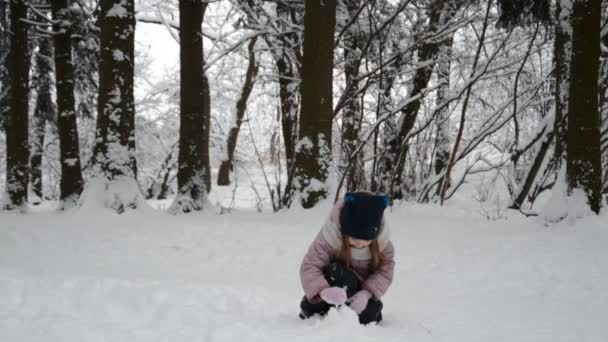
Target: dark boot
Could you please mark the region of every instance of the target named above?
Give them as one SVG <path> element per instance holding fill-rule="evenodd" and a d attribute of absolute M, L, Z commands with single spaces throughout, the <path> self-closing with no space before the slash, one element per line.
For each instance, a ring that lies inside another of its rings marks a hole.
<path fill-rule="evenodd" d="M 301 312 L 299 316 L 302 319 L 306 319 L 316 314 L 323 316 L 327 314 L 331 306 L 327 303 L 323 301 L 316 303 L 310 303 L 306 297 L 304 296 L 300 304 Z"/>
<path fill-rule="evenodd" d="M 367 307 L 364 310 L 359 316 L 359 320 L 360 324 L 366 325 L 373 322 L 379 323 L 382 319 L 382 315 L 381 311 L 383 307 L 383 303 L 379 300 L 375 300 L 371 299 L 368 303 Z"/>

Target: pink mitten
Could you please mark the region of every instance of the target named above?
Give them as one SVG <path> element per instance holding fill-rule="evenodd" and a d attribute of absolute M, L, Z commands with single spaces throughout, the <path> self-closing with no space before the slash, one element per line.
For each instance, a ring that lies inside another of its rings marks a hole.
<path fill-rule="evenodd" d="M 361 290 L 354 295 L 349 299 L 349 307 L 359 315 L 361 314 L 363 310 L 367 307 L 368 301 L 371 299 L 372 295 L 369 291 L 365 290 Z"/>
<path fill-rule="evenodd" d="M 343 305 L 347 299 L 347 295 L 344 289 L 339 287 L 332 287 L 322 290 L 319 295 L 322 299 L 329 304 L 336 305 Z"/>

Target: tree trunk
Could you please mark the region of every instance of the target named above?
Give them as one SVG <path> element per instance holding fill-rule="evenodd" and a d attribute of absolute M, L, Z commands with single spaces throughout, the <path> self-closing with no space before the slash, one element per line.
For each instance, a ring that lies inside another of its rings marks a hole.
<path fill-rule="evenodd" d="M 173 169 L 177 168 L 177 162 L 174 157 L 177 150 L 178 141 L 170 147 L 166 156 L 160 166 L 157 173 L 156 177 L 151 179 L 151 181 L 146 191 L 146 199 L 150 199 L 154 198 L 159 200 L 166 199 L 171 190 L 170 185 L 171 182 L 174 177 L 170 177 Z"/>
<path fill-rule="evenodd" d="M 304 33 L 304 50 L 302 80 L 302 109 L 299 126 L 299 140 L 296 148 L 295 175 L 296 189 L 299 193 L 302 208 L 312 208 L 320 201 L 328 197 L 328 188 L 326 182 L 329 177 L 331 158 L 333 103 L 332 83 L 334 39 L 336 4 L 336 0 L 310 0 L 305 2 Z"/>
<path fill-rule="evenodd" d="M 436 146 L 434 169 L 435 174 L 441 174 L 447 166 L 450 154 L 449 149 L 450 142 L 449 121 L 449 108 L 446 106 L 438 112 L 436 125 L 437 129 Z M 438 107 L 442 106 L 445 102 L 447 90 L 449 89 L 449 75 L 445 71 L 449 72 L 449 62 L 441 62 L 438 66 L 438 76 L 443 85 L 439 86 L 437 93 L 436 106 Z"/>
<path fill-rule="evenodd" d="M 531 21 L 541 22 L 546 23 L 550 22 L 550 0 L 499 0 L 498 3 L 500 15 L 498 19 L 497 26 L 502 28 L 511 29 L 515 28 L 517 26 L 524 26 Z"/>
<path fill-rule="evenodd" d="M 34 204 L 39 204 L 43 197 L 42 160 L 44 149 L 45 134 L 47 121 L 52 122 L 54 119 L 54 106 L 52 98 L 53 68 L 53 51 L 51 39 L 41 38 L 39 41 L 39 50 L 35 56 L 35 74 L 32 82 L 37 94 L 33 120 L 33 140 L 31 148 L 31 188 L 37 199 L 30 201 Z"/>
<path fill-rule="evenodd" d="M 280 39 L 276 39 L 272 44 L 277 46 L 278 52 L 273 54 L 278 74 L 282 134 L 285 147 L 285 151 L 287 178 L 282 201 L 282 206 L 290 206 L 293 192 L 293 183 L 295 171 L 295 148 L 297 140 L 298 130 L 298 112 L 299 108 L 298 97 L 301 92 L 301 73 L 302 55 L 300 51 L 301 45 L 301 34 L 295 32 L 283 35 Z M 293 9 L 283 2 L 277 2 L 277 16 L 281 19 L 277 24 L 281 30 L 287 30 L 290 24 L 300 25 L 291 13 Z"/>
<path fill-rule="evenodd" d="M 9 3 L 4 1 L 0 1 L 0 130 L 4 131 L 5 129 L 6 118 L 8 114 L 9 106 L 8 90 L 10 81 L 8 77 L 7 58 L 9 50 L 10 52 L 9 31 L 9 14 L 8 7 Z"/>
<path fill-rule="evenodd" d="M 472 83 L 470 83 L 466 88 L 464 100 L 461 109 L 461 114 L 458 132 L 454 140 L 454 145 L 450 155 L 446 169 L 444 180 L 450 180 L 452 171 L 456 160 L 456 155 L 460 148 L 460 144 L 462 140 L 466 118 L 467 109 L 472 89 Z M 469 79 L 472 80 L 475 73 L 487 32 L 488 24 L 492 2 L 490 1 L 487 5 L 486 12 L 478 45 L 471 69 Z M 440 205 L 443 206 L 447 191 L 449 186 L 451 186 L 450 182 L 444 181 L 440 186 L 441 189 L 440 194 Z"/>
<path fill-rule="evenodd" d="M 211 180 L 209 161 L 210 97 L 208 81 L 204 73 L 204 64 L 202 30 L 202 24 L 207 3 L 200 0 L 179 0 L 180 23 L 180 131 L 178 165 L 178 194 L 170 210 L 174 213 L 185 213 L 202 210 L 207 200 L 207 195 L 210 190 Z"/>
<path fill-rule="evenodd" d="M 258 67 L 256 63 L 254 47 L 256 42 L 256 38 L 252 38 L 248 47 L 249 57 L 249 64 L 246 73 L 245 82 L 244 82 L 240 97 L 236 104 L 234 121 L 229 131 L 226 146 L 226 159 L 222 161 L 219 169 L 217 185 L 221 186 L 225 186 L 230 184 L 230 173 L 233 169 L 234 155 L 241 124 L 247 108 L 247 102 L 253 88 L 254 82 Z"/>
<path fill-rule="evenodd" d="M 554 138 L 554 131 L 550 130 L 545 136 L 536 154 L 531 166 L 519 191 L 515 194 L 515 198 L 510 207 L 512 209 L 520 209 L 525 200 L 533 187 L 535 181 L 545 159 L 552 141 Z M 550 127 L 545 127 L 545 131 L 551 129 Z"/>
<path fill-rule="evenodd" d="M 97 16 L 80 6 L 72 6 L 70 13 L 70 26 L 72 37 L 72 57 L 74 77 L 74 92 L 77 100 L 75 108 L 77 117 L 82 118 L 93 119 L 98 105 L 99 80 L 100 44 L 100 23 Z M 68 0 L 68 4 L 77 2 L 73 0 Z M 94 7 L 92 10 L 97 11 Z"/>
<path fill-rule="evenodd" d="M 608 51 L 603 50 L 602 54 L 600 90 L 600 105 L 601 131 L 601 146 L 602 150 L 604 179 L 603 190 L 603 194 L 608 194 Z M 608 46 L 608 32 L 603 32 L 604 34 L 601 38 L 603 46 Z M 604 2 L 604 7 L 608 7 L 608 3 Z M 606 199 L 608 202 L 608 195 Z"/>
<path fill-rule="evenodd" d="M 355 191 L 364 185 L 365 179 L 363 167 L 363 159 L 361 153 L 357 154 L 349 169 L 345 169 L 353 155 L 353 154 L 360 142 L 359 136 L 361 128 L 362 113 L 360 106 L 359 86 L 358 82 L 359 68 L 361 57 L 361 34 L 359 30 L 359 25 L 355 23 L 349 27 L 344 38 L 344 68 L 346 85 L 345 94 L 346 99 L 342 116 L 342 158 L 341 162 L 342 168 L 341 172 L 346 172 L 346 187 L 349 192 Z M 350 20 L 356 15 L 360 5 L 361 0 L 347 0 L 346 5 Z"/>
<path fill-rule="evenodd" d="M 40 99 L 37 99 L 36 108 L 32 122 L 33 126 L 33 139 L 31 147 L 30 167 L 31 189 L 36 198 L 30 198 L 30 203 L 37 206 L 44 199 L 43 186 L 42 159 L 44 151 L 45 134 L 46 126 L 46 118 L 40 115 L 44 114 L 38 109 Z"/>
<path fill-rule="evenodd" d="M 374 138 L 374 163 L 372 172 L 371 191 L 387 193 L 386 192 L 390 185 L 390 181 L 389 177 L 392 166 L 391 159 L 385 155 L 390 147 L 390 143 L 397 132 L 395 119 L 391 116 L 386 119 L 382 125 L 382 129 L 376 131 Z M 378 102 L 378 106 L 376 116 L 376 120 L 380 120 L 385 115 L 391 112 L 391 107 L 390 98 L 392 89 L 404 56 L 398 53 L 394 63 L 388 65 L 384 65 L 383 55 L 388 52 L 380 50 L 381 59 L 380 66 L 384 69 L 380 76 Z M 395 39 L 391 44 L 394 51 L 399 51 L 399 42 Z M 384 146 L 384 153 L 378 158 L 378 145 Z"/>
<path fill-rule="evenodd" d="M 598 109 L 598 86 L 600 50 L 601 1 L 574 0 L 572 19 L 573 36 L 572 45 L 572 57 L 570 65 L 570 80 L 568 112 L 567 155 L 567 174 L 568 190 L 570 194 L 577 189 L 583 190 L 588 198 L 588 205 L 594 212 L 599 213 L 602 203 L 601 155 L 600 140 L 600 121 Z"/>
<path fill-rule="evenodd" d="M 556 17 L 554 47 L 555 83 L 555 117 L 554 124 L 555 140 L 554 159 L 551 167 L 557 172 L 561 167 L 561 162 L 565 157 L 566 129 L 566 121 L 561 119 L 568 113 L 568 97 L 570 77 L 570 57 L 572 49 L 572 33 L 571 28 L 572 0 L 557 0 L 555 16 Z"/>
<path fill-rule="evenodd" d="M 93 177 L 86 193 L 93 193 L 86 199 L 91 201 L 101 196 L 104 202 L 103 206 L 113 209 L 120 214 L 128 209 L 135 209 L 142 204 L 142 196 L 136 181 L 137 169 L 135 155 L 134 106 L 133 88 L 134 64 L 134 35 L 135 31 L 134 0 L 109 0 L 100 2 L 99 20 L 101 32 L 100 49 L 98 113 L 95 145 L 93 149 Z"/>
<path fill-rule="evenodd" d="M 295 66 L 289 60 L 287 56 L 282 56 L 276 63 L 279 76 L 279 96 L 281 112 L 281 124 L 283 141 L 285 146 L 285 152 L 287 179 L 283 201 L 283 205 L 288 206 L 291 202 L 291 196 L 295 170 L 295 149 L 298 131 L 298 112 L 299 108 L 298 99 L 301 84 L 300 80 L 300 74 Z"/>
<path fill-rule="evenodd" d="M 447 168 L 450 156 L 450 115 L 449 108 L 446 104 L 450 87 L 450 69 L 451 65 L 450 60 L 452 55 L 453 33 L 449 38 L 445 40 L 440 49 L 440 60 L 437 64 L 436 70 L 438 79 L 441 84 L 437 90 L 436 107 L 440 108 L 436 118 L 437 135 L 436 142 L 434 170 L 436 175 L 442 174 Z M 439 195 L 443 181 L 437 187 L 436 195 Z"/>
<path fill-rule="evenodd" d="M 56 21 L 54 38 L 57 99 L 57 108 L 58 112 L 57 123 L 60 145 L 60 157 L 61 171 L 60 192 L 61 208 L 67 208 L 75 206 L 83 189 L 83 179 L 81 169 L 79 141 L 75 105 L 74 82 L 74 67 L 72 59 L 71 24 L 68 16 L 69 0 L 64 0 L 51 1 L 53 17 Z"/>
<path fill-rule="evenodd" d="M 7 197 L 5 203 L 5 209 L 24 209 L 28 199 L 29 167 L 28 118 L 29 78 L 30 61 L 28 43 L 28 25 L 21 20 L 27 18 L 27 6 L 24 0 L 15 0 L 10 2 L 10 29 L 12 33 L 10 39 L 10 48 L 8 56 L 8 70 L 10 82 L 9 99 L 9 112 L 6 124 L 6 149 L 7 153 L 6 178 Z"/>
<path fill-rule="evenodd" d="M 565 154 L 566 132 L 566 115 L 568 111 L 570 55 L 572 48 L 571 16 L 572 12 L 572 2 L 568 0 L 556 0 L 555 21 L 554 56 L 553 62 L 555 67 L 554 72 L 555 81 L 553 90 L 555 115 L 552 129 L 545 136 L 522 185 L 514 197 L 515 198 L 510 208 L 519 209 L 527 197 L 532 202 L 547 186 L 543 184 L 551 177 L 557 179 Z M 537 177 L 546 155 L 549 151 L 550 145 L 546 138 L 552 137 L 554 145 L 553 155 L 545 166 L 541 176 Z M 545 127 L 546 131 L 550 127 Z"/>

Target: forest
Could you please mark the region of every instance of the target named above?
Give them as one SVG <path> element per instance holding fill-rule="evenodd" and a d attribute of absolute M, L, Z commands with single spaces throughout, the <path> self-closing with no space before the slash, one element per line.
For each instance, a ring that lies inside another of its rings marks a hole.
<path fill-rule="evenodd" d="M 324 199 L 336 199 L 342 192 L 360 190 L 389 195 L 394 200 L 444 204 L 474 177 L 483 177 L 488 186 L 505 188 L 509 195 L 503 206 L 536 216 L 535 200 L 557 188 L 563 195 L 584 198 L 589 208 L 598 214 L 608 190 L 608 2 L 560 0 L 509 1 L 419 0 L 246 0 L 182 1 L 124 0 L 0 0 L 0 166 L 7 171 L 0 178 L 5 191 L 2 208 L 12 210 L 55 200 L 62 211 L 101 198 L 104 206 L 119 213 L 143 206 L 146 200 L 172 198 L 170 213 L 203 211 L 213 188 L 232 187 L 238 172 L 262 175 L 250 184 L 258 198 L 274 211 L 295 206 L 311 208 Z M 151 63 L 156 57 L 136 42 L 136 35 L 160 29 L 170 37 L 180 62 L 160 72 Z"/>

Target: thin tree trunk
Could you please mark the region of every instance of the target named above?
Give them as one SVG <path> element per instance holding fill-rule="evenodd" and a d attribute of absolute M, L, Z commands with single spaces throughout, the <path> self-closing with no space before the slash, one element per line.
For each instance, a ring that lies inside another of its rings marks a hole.
<path fill-rule="evenodd" d="M 5 131 L 6 118 L 8 114 L 10 106 L 9 105 L 8 91 L 10 82 L 9 78 L 7 65 L 8 61 L 8 52 L 10 51 L 9 18 L 9 13 L 8 9 L 9 3 L 4 1 L 0 1 L 0 130 Z"/>
<path fill-rule="evenodd" d="M 99 20 L 101 32 L 100 49 L 98 110 L 96 140 L 93 150 L 93 177 L 87 187 L 87 200 L 92 202 L 96 198 L 103 198 L 103 205 L 120 213 L 128 209 L 135 209 L 142 205 L 142 195 L 136 181 L 137 169 L 135 156 L 134 103 L 133 89 L 134 63 L 134 37 L 135 31 L 134 0 L 109 0 L 100 2 Z"/>
<path fill-rule="evenodd" d="M 210 94 L 208 81 L 204 73 L 204 67 L 202 25 L 207 4 L 201 0 L 179 0 L 180 22 L 180 131 L 178 165 L 178 194 L 170 209 L 171 213 L 185 213 L 202 210 L 206 203 L 208 193 L 211 187 L 211 179 L 209 161 Z"/>
<path fill-rule="evenodd" d="M 170 177 L 171 171 L 177 167 L 177 162 L 174 157 L 177 150 L 178 141 L 169 148 L 169 151 L 160 166 L 156 177 L 152 179 L 152 181 L 146 191 L 146 199 L 150 199 L 154 198 L 159 200 L 166 199 L 170 189 L 170 182 L 173 177 Z"/>
<path fill-rule="evenodd" d="M 302 37 L 302 30 L 293 28 L 299 28 L 303 26 L 301 9 L 305 2 L 286 2 L 282 1 L 276 2 L 276 15 L 269 24 L 260 21 L 260 13 L 264 12 L 263 7 L 264 1 L 251 0 L 241 2 L 242 6 L 246 11 L 249 19 L 258 29 L 267 25 L 280 34 L 264 34 L 263 37 L 273 58 L 276 68 L 278 81 L 280 109 L 278 113 L 277 118 L 281 125 L 286 163 L 285 167 L 287 179 L 284 185 L 279 181 L 276 185 L 276 202 L 272 205 L 277 209 L 290 206 L 295 192 L 293 184 L 295 175 L 295 149 L 298 132 L 298 123 L 299 97 L 301 93 Z M 283 170 L 279 162 L 279 174 Z"/>
<path fill-rule="evenodd" d="M 320 201 L 328 197 L 328 188 L 326 182 L 329 176 L 331 159 L 333 103 L 332 95 L 334 36 L 336 13 L 336 0 L 310 0 L 305 2 L 304 33 L 304 51 L 302 81 L 302 108 L 299 127 L 299 139 L 296 149 L 296 162 L 295 166 L 297 191 L 300 197 L 300 204 L 305 208 L 312 208 Z"/>
<path fill-rule="evenodd" d="M 74 6 L 70 13 L 73 44 L 72 47 L 72 56 L 74 76 L 74 92 L 77 100 L 75 109 L 76 113 L 79 118 L 93 119 L 98 105 L 99 81 L 98 77 L 99 73 L 100 52 L 100 28 L 99 15 L 91 17 L 96 11 L 91 13 L 79 6 L 79 10 L 74 10 Z M 68 0 L 68 4 L 73 3 L 79 3 L 83 1 Z"/>
<path fill-rule="evenodd" d="M 246 73 L 245 82 L 244 82 L 240 97 L 236 104 L 234 122 L 233 122 L 228 134 L 226 146 L 226 159 L 222 161 L 219 169 L 217 185 L 221 186 L 225 186 L 230 184 L 230 173 L 233 169 L 234 155 L 237 143 L 238 136 L 240 129 L 247 107 L 247 102 L 253 88 L 254 83 L 258 68 L 256 63 L 254 47 L 256 42 L 256 38 L 253 38 L 250 42 L 248 48 L 249 63 Z"/>
<path fill-rule="evenodd" d="M 356 149 L 360 142 L 359 135 L 361 127 L 361 114 L 360 98 L 357 94 L 359 91 L 358 79 L 361 50 L 361 39 L 358 25 L 354 24 L 349 27 L 344 38 L 344 68 L 346 85 L 345 94 L 346 99 L 342 116 L 342 158 L 341 163 L 343 168 L 348 165 L 353 153 Z M 351 163 L 352 168 L 340 170 L 347 173 L 346 178 L 346 189 L 351 192 L 358 190 L 365 180 L 363 169 L 362 155 L 360 153 L 355 156 L 356 160 Z M 356 15 L 361 4 L 359 0 L 347 0 L 346 5 L 350 20 Z"/>
<path fill-rule="evenodd" d="M 557 0 L 555 11 L 555 25 L 554 52 L 553 60 L 555 81 L 553 90 L 555 114 L 552 130 L 547 136 L 553 137 L 554 148 L 553 153 L 545 167 L 540 178 L 536 181 L 539 170 L 549 149 L 547 141 L 543 140 L 523 183 L 510 208 L 519 209 L 527 197 L 532 201 L 545 189 L 544 184 L 548 178 L 552 177 L 557 180 L 558 174 L 565 156 L 566 133 L 567 120 L 566 115 L 568 111 L 570 55 L 572 47 L 572 37 L 571 24 L 572 0 Z"/>
<path fill-rule="evenodd" d="M 517 193 L 513 202 L 509 208 L 516 209 L 520 209 L 525 200 L 533 187 L 535 181 L 544 161 L 554 138 L 554 131 L 550 130 L 545 136 L 536 154 L 532 164 L 529 170 L 521 187 Z M 550 129 L 549 127 L 545 127 L 545 129 Z"/>
<path fill-rule="evenodd" d="M 576 189 L 582 189 L 587 196 L 589 208 L 598 214 L 602 204 L 602 189 L 600 133 L 600 119 L 598 109 L 598 88 L 600 49 L 601 1 L 574 0 L 572 19 L 573 36 L 572 45 L 572 57 L 570 65 L 570 80 L 568 112 L 567 155 L 567 173 L 568 190 L 570 194 Z"/>
<path fill-rule="evenodd" d="M 54 106 L 51 93 L 53 80 L 53 54 L 52 43 L 50 39 L 41 38 L 39 41 L 39 50 L 35 56 L 36 72 L 32 82 L 36 90 L 37 95 L 33 119 L 33 141 L 31 147 L 31 157 L 30 161 L 31 173 L 31 188 L 36 198 L 31 204 L 39 204 L 43 197 L 42 160 L 44 149 L 45 134 L 47 121 L 52 121 L 54 118 Z"/>
<path fill-rule="evenodd" d="M 456 159 L 456 155 L 459 149 L 463 133 L 466 120 L 466 112 L 472 89 L 472 86 L 467 86 L 466 93 L 462 107 L 460 125 L 449 160 L 446 171 L 445 179 L 449 180 L 451 177 L 451 173 Z M 472 67 L 471 70 L 470 79 L 472 79 L 476 70 L 482 48 L 484 43 L 488 25 L 488 21 L 491 7 L 492 1 L 488 1 L 487 7 L 482 29 L 482 31 Z M 440 204 L 443 205 L 448 186 L 451 186 L 448 181 L 441 184 Z"/>
<path fill-rule="evenodd" d="M 390 144 L 397 131 L 395 122 L 392 116 L 384 121 L 381 132 L 375 133 L 374 160 L 374 166 L 372 174 L 372 182 L 371 191 L 386 193 L 390 186 L 390 170 L 392 170 L 392 160 L 385 155 L 390 148 Z M 382 58 L 380 63 L 382 70 L 380 83 L 379 87 L 378 104 L 376 116 L 376 120 L 380 120 L 386 113 L 390 113 L 391 109 L 390 97 L 394 82 L 397 76 L 398 70 L 402 62 L 403 57 L 400 53 L 396 58 L 394 63 L 385 66 Z M 378 154 L 377 147 L 379 139 L 380 145 L 384 147 L 384 153 L 380 157 L 376 157 Z M 393 41 L 392 46 L 394 51 L 399 51 L 399 41 Z M 381 59 L 385 52 L 380 50 Z"/>
<path fill-rule="evenodd" d="M 423 97 L 418 98 L 420 99 L 411 102 L 401 110 L 402 114 L 397 134 L 388 146 L 390 146 L 386 157 L 392 159 L 390 163 L 393 167 L 390 171 L 390 189 L 383 189 L 384 192 L 388 191 L 393 198 L 402 198 L 402 179 L 408 147 L 405 140 L 414 126 Z M 427 87 L 437 58 L 443 41 L 434 38 L 425 40 L 418 50 L 419 61 L 429 62 L 422 67 L 418 68 L 414 76 L 410 90 L 407 94 L 411 97 L 421 94 Z M 460 5 L 458 2 L 454 2 L 441 0 L 436 0 L 431 5 L 428 28 L 425 30 L 425 34 L 434 34 L 455 15 Z"/>
<path fill-rule="evenodd" d="M 440 175 L 446 170 L 450 156 L 450 124 L 449 107 L 445 105 L 450 87 L 450 73 L 453 39 L 453 33 L 444 43 L 440 48 L 440 60 L 437 64 L 437 75 L 438 79 L 441 84 L 437 90 L 436 106 L 441 109 L 437 115 L 436 122 L 437 131 L 434 170 L 436 175 Z M 436 195 L 440 194 L 442 180 L 437 188 Z M 449 187 L 449 179 L 448 184 Z"/>
<path fill-rule="evenodd" d="M 603 162 L 603 167 L 602 167 L 604 175 L 603 182 L 603 194 L 608 194 L 608 51 L 603 51 L 602 56 L 600 90 L 600 111 L 601 125 L 600 123 L 601 131 L 601 143 Z M 601 37 L 603 46 L 608 46 L 608 32 L 602 32 L 605 34 Z M 604 8 L 608 7 L 608 3 L 604 3 Z M 606 198 L 608 205 L 608 196 Z M 606 12 L 605 8 L 603 12 Z"/>
<path fill-rule="evenodd" d="M 292 200 L 293 190 L 293 184 L 295 173 L 295 148 L 297 140 L 298 130 L 298 116 L 299 104 L 298 97 L 301 92 L 301 73 L 302 55 L 300 51 L 301 43 L 301 35 L 297 33 L 292 33 L 282 36 L 280 40 L 276 40 L 273 44 L 278 46 L 279 53 L 273 54 L 278 73 L 280 109 L 281 109 L 281 119 L 282 134 L 285 147 L 285 152 L 287 179 L 282 200 L 282 206 L 289 206 Z M 288 30 L 288 23 L 299 25 L 291 9 L 288 5 L 282 2 L 277 2 L 277 15 L 281 20 L 278 24 L 281 29 Z"/>
<path fill-rule="evenodd" d="M 56 21 L 54 38 L 57 100 L 57 108 L 58 112 L 57 123 L 60 145 L 60 157 L 61 171 L 60 192 L 61 208 L 69 208 L 76 205 L 84 186 L 81 168 L 79 140 L 75 104 L 75 96 L 74 92 L 75 76 L 72 58 L 72 43 L 71 39 L 72 31 L 72 24 L 69 20 L 69 0 L 56 0 L 51 2 L 53 17 Z"/>
<path fill-rule="evenodd" d="M 449 146 L 450 142 L 449 137 L 449 108 L 446 106 L 440 110 L 437 116 L 437 129 L 436 148 L 434 168 L 435 174 L 441 174 L 447 166 L 449 158 Z M 449 71 L 450 65 L 449 61 L 443 61 L 438 64 L 438 74 L 439 82 L 442 82 L 442 85 L 438 87 L 437 92 L 436 106 L 439 107 L 443 105 L 447 97 L 447 92 L 449 89 Z"/>
<path fill-rule="evenodd" d="M 291 202 L 292 185 L 294 177 L 295 166 L 295 147 L 297 139 L 298 101 L 298 95 L 300 92 L 300 75 L 296 68 L 286 55 L 283 55 L 276 63 L 279 76 L 279 97 L 281 108 L 281 124 L 283 140 L 285 147 L 285 152 L 287 179 L 283 201 L 283 205 L 288 206 Z"/>
<path fill-rule="evenodd" d="M 10 107 L 6 125 L 6 149 L 7 153 L 6 178 L 7 197 L 5 201 L 5 209 L 24 209 L 28 199 L 29 165 L 28 120 L 29 78 L 30 61 L 28 43 L 28 26 L 21 19 L 27 19 L 27 6 L 24 0 L 12 0 L 10 4 L 10 29 L 12 33 L 10 39 L 10 48 L 8 56 L 8 70 L 10 82 L 9 99 Z"/>
<path fill-rule="evenodd" d="M 572 33 L 571 28 L 572 0 L 557 0 L 555 16 L 556 17 L 554 47 L 555 83 L 555 117 L 554 124 L 555 140 L 554 159 L 551 166 L 556 173 L 561 167 L 561 162 L 565 157 L 566 129 L 567 121 L 561 120 L 568 112 L 568 97 L 570 77 L 570 57 L 572 49 Z"/>
<path fill-rule="evenodd" d="M 42 113 L 36 108 L 32 122 L 33 126 L 33 140 L 31 145 L 30 172 L 31 189 L 35 197 L 30 200 L 31 204 L 38 205 L 44 199 L 43 186 L 42 159 L 44 150 L 46 123 L 46 118 L 42 116 Z M 37 101 L 36 107 L 38 107 L 38 100 Z"/>
<path fill-rule="evenodd" d="M 171 189 L 170 184 L 175 177 L 170 177 L 171 173 L 171 172 L 177 165 L 177 163 L 175 163 L 171 165 L 165 170 L 162 181 L 160 185 L 159 191 L 157 196 L 156 199 L 161 200 L 163 200 L 167 198 Z"/>

